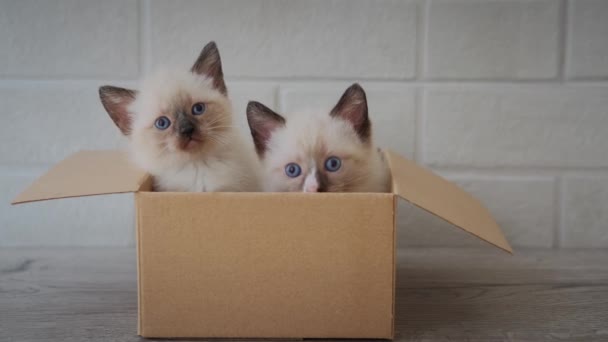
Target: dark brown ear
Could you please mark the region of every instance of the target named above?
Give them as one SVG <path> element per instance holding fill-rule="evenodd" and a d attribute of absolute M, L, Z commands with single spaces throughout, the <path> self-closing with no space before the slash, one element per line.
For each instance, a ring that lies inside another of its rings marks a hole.
<path fill-rule="evenodd" d="M 273 131 L 280 127 L 284 127 L 286 122 L 283 117 L 261 103 L 254 101 L 250 101 L 247 106 L 246 113 L 249 126 L 256 150 L 259 156 L 262 157 L 267 149 L 267 146 Z"/>
<path fill-rule="evenodd" d="M 344 93 L 338 102 L 332 110 L 330 115 L 348 121 L 352 126 L 363 142 L 368 141 L 371 135 L 371 123 L 368 116 L 368 109 L 366 95 L 362 87 L 358 84 L 354 82 Z"/>
<path fill-rule="evenodd" d="M 129 135 L 131 131 L 131 118 L 128 109 L 129 105 L 134 101 L 138 91 L 106 85 L 99 88 L 99 96 L 104 107 L 116 125 L 124 135 Z"/>
<path fill-rule="evenodd" d="M 219 51 L 215 42 L 211 41 L 204 47 L 194 65 L 192 66 L 191 71 L 200 75 L 206 75 L 212 79 L 214 87 L 219 90 L 222 94 L 227 95 L 227 89 L 225 84 Z"/>

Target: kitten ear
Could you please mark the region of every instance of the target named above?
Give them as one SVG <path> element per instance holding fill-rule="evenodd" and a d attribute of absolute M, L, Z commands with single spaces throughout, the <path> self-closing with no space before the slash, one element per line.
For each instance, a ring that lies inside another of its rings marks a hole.
<path fill-rule="evenodd" d="M 99 94 L 102 104 L 116 125 L 124 135 L 129 135 L 131 130 L 131 118 L 128 111 L 129 105 L 134 101 L 138 91 L 106 85 L 99 88 Z"/>
<path fill-rule="evenodd" d="M 219 51 L 215 42 L 211 40 L 203 49 L 191 69 L 191 71 L 200 75 L 206 75 L 212 79 L 214 87 L 219 90 L 222 94 L 227 95 L 227 89 L 225 84 Z"/>
<path fill-rule="evenodd" d="M 362 87 L 357 83 L 353 83 L 344 93 L 330 113 L 332 117 L 340 118 L 349 122 L 352 126 L 362 141 L 367 141 L 371 135 L 371 123 L 368 116 L 368 109 L 366 95 Z"/>
<path fill-rule="evenodd" d="M 283 117 L 261 103 L 254 101 L 250 101 L 247 106 L 246 113 L 249 126 L 256 150 L 259 156 L 263 156 L 266 150 L 273 131 L 280 127 L 284 127 L 286 122 Z"/>

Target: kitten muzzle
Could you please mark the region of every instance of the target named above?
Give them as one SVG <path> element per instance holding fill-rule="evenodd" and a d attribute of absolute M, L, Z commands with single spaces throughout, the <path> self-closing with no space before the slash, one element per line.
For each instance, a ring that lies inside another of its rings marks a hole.
<path fill-rule="evenodd" d="M 197 136 L 197 127 L 195 123 L 183 113 L 178 113 L 177 118 L 177 132 L 179 135 L 179 147 L 183 150 L 189 150 L 195 148 L 201 141 L 200 137 Z"/>
<path fill-rule="evenodd" d="M 195 125 L 187 119 L 183 119 L 179 121 L 178 122 L 178 131 L 179 135 L 183 138 L 191 138 L 194 133 L 196 129 Z"/>
<path fill-rule="evenodd" d="M 315 177 L 317 180 L 318 187 L 317 188 L 317 192 L 328 192 L 329 182 L 327 175 L 317 169 L 315 171 Z"/>
<path fill-rule="evenodd" d="M 201 140 L 196 138 L 192 136 L 188 137 L 189 136 L 183 136 L 179 138 L 178 144 L 179 148 L 184 151 L 189 151 L 195 149 L 196 149 L 196 147 L 200 145 L 201 141 Z"/>
<path fill-rule="evenodd" d="M 317 170 L 313 170 L 314 174 L 307 177 L 305 180 L 303 187 L 303 192 L 328 192 L 328 181 L 327 176 Z"/>

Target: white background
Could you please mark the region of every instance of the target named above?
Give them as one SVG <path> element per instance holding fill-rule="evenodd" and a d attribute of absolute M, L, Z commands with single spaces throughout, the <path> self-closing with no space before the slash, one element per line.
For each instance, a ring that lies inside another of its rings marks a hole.
<path fill-rule="evenodd" d="M 8 203 L 22 188 L 53 164 L 76 150 L 120 147 L 125 143 L 98 101 L 97 88 L 104 83 L 135 87 L 140 77 L 161 63 L 189 67 L 204 44 L 213 39 L 218 43 L 238 123 L 245 127 L 244 106 L 253 98 L 281 111 L 333 104 L 349 84 L 358 80 L 368 92 L 370 111 L 378 144 L 398 151 L 464 186 L 489 206 L 514 246 L 549 247 L 608 247 L 608 22 L 608 0 L 501 0 L 383 1 L 361 0 L 321 1 L 166 1 L 0 0 L 0 242 L 0 246 L 43 245 L 134 245 L 132 195 L 117 195 L 46 202 L 12 207 Z M 399 223 L 399 245 L 470 245 L 479 243 L 427 214 L 402 205 Z"/>

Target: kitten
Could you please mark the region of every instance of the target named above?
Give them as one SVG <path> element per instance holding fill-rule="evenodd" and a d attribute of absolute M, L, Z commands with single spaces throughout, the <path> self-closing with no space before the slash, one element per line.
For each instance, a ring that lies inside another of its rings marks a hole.
<path fill-rule="evenodd" d="M 256 149 L 263 165 L 263 186 L 265 191 L 280 192 L 290 191 L 317 192 L 390 192 L 390 173 L 380 150 L 374 147 L 365 92 L 357 83 L 347 89 L 333 109 L 329 113 L 316 111 L 290 116 L 288 120 L 258 102 L 249 102 L 247 109 L 247 118 Z"/>
<path fill-rule="evenodd" d="M 143 81 L 140 91 L 108 86 L 99 87 L 99 93 L 102 104 L 121 132 L 129 138 L 131 156 L 134 163 L 154 176 L 156 191 L 210 192 L 215 191 L 259 191 L 259 166 L 254 154 L 245 144 L 232 122 L 232 110 L 223 76 L 220 56 L 215 42 L 210 42 L 203 49 L 190 71 L 182 70 L 173 71 L 161 70 Z"/>

